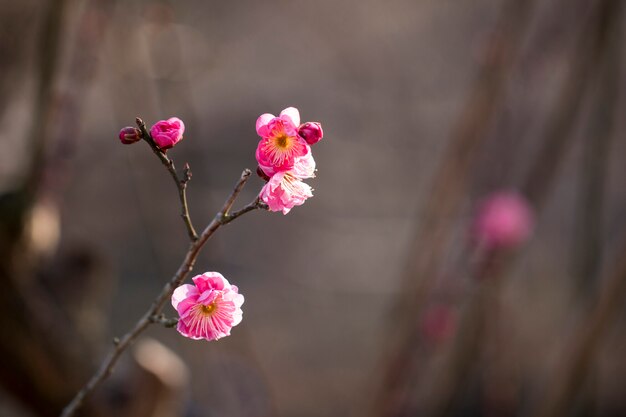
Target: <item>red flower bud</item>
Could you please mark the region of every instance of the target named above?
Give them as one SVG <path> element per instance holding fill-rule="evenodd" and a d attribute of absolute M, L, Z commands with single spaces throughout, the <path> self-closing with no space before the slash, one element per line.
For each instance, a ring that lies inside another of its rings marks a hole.
<path fill-rule="evenodd" d="M 309 145 L 313 145 L 321 140 L 323 136 L 323 131 L 320 123 L 316 122 L 307 122 L 303 124 L 298 128 L 298 133 Z"/>
<path fill-rule="evenodd" d="M 124 144 L 131 144 L 136 142 L 140 140 L 142 136 L 140 130 L 134 127 L 126 127 L 121 129 L 119 133 L 119 137 L 120 141 Z"/>

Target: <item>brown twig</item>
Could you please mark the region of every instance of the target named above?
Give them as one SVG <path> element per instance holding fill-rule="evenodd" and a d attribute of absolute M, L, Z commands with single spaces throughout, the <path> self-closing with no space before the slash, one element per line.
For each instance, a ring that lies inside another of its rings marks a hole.
<path fill-rule="evenodd" d="M 185 164 L 183 176 L 182 178 L 179 177 L 173 161 L 166 154 L 166 153 L 157 146 L 147 129 L 145 124 L 141 118 L 137 117 L 136 122 L 142 134 L 142 138 L 148 143 L 152 150 L 166 168 L 173 178 L 178 190 L 181 207 L 181 215 L 188 233 L 190 239 L 193 243 L 198 240 L 197 232 L 193 226 L 189 212 L 186 194 L 187 185 L 191 178 L 191 171 L 189 165 Z"/>
<path fill-rule="evenodd" d="M 151 323 L 159 322 L 154 319 L 160 317 L 161 310 L 173 292 L 185 279 L 193 268 L 200 251 L 205 244 L 218 228 L 255 209 L 264 208 L 263 204 L 259 202 L 258 198 L 242 209 L 230 215 L 229 211 L 251 174 L 251 170 L 247 169 L 242 172 L 240 179 L 232 192 L 225 202 L 222 208 L 196 240 L 192 241 L 183 262 L 170 280 L 163 288 L 148 310 L 137 322 L 131 330 L 118 339 L 114 339 L 114 346 L 102 363 L 97 371 L 87 383 L 63 410 L 61 417 L 71 417 L 81 405 L 86 397 L 98 387 L 111 373 L 120 356 Z"/>
<path fill-rule="evenodd" d="M 166 318 L 163 313 L 158 315 L 152 316 L 150 318 L 151 323 L 157 324 L 161 324 L 165 327 L 168 328 L 172 328 L 176 326 L 179 320 L 179 319 L 175 317 L 173 318 Z"/>

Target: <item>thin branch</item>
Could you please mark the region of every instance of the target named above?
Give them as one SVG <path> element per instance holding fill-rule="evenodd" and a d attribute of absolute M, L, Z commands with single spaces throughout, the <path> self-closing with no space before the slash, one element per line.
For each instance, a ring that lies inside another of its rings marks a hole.
<path fill-rule="evenodd" d="M 223 205 L 222 209 L 205 229 L 197 239 L 191 242 L 185 258 L 172 278 L 165 285 L 148 310 L 137 322 L 132 329 L 120 338 L 114 340 L 114 346 L 102 363 L 97 371 L 87 383 L 63 410 L 61 417 L 72 417 L 88 395 L 90 395 L 112 372 L 114 367 L 122 353 L 127 349 L 148 326 L 156 322 L 160 322 L 161 310 L 174 291 L 186 278 L 193 268 L 200 251 L 205 244 L 220 227 L 248 212 L 265 206 L 257 200 L 231 215 L 226 214 L 240 193 L 250 176 L 251 171 L 247 169 L 242 172 L 241 176 L 234 189 Z"/>
<path fill-rule="evenodd" d="M 165 327 L 168 328 L 172 328 L 176 326 L 179 320 L 179 319 L 175 317 L 173 318 L 167 318 L 162 314 L 161 314 L 154 316 L 150 317 L 151 324 L 152 323 L 157 324 L 161 324 Z"/>
<path fill-rule="evenodd" d="M 220 218 L 224 219 L 228 218 L 229 212 L 233 205 L 235 200 L 243 188 L 245 184 L 251 175 L 251 171 L 249 169 L 245 169 L 242 174 L 240 180 L 236 185 L 230 197 L 224 204 L 220 213 Z"/>
<path fill-rule="evenodd" d="M 222 221 L 222 225 L 226 225 L 237 218 L 246 213 L 253 210 L 258 209 L 268 210 L 268 205 L 260 201 L 259 197 L 258 197 L 250 203 L 241 209 L 231 214 L 224 215 Z"/>
<path fill-rule="evenodd" d="M 186 194 L 187 185 L 191 178 L 191 171 L 189 165 L 185 163 L 184 174 L 182 180 L 178 175 L 174 163 L 155 143 L 147 129 L 145 124 L 141 118 L 137 117 L 136 122 L 142 134 L 142 138 L 147 142 L 152 150 L 166 168 L 173 178 L 178 190 L 181 207 L 181 216 L 186 226 L 189 237 L 192 242 L 196 241 L 198 238 L 197 232 L 193 226 L 189 212 Z"/>

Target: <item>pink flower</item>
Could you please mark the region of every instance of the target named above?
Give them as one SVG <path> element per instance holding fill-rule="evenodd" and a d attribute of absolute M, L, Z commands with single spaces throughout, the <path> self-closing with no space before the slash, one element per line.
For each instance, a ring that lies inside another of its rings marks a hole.
<path fill-rule="evenodd" d="M 230 284 L 219 272 L 207 272 L 192 278 L 195 285 L 187 284 L 182 285 L 173 292 L 171 300 L 180 317 L 176 329 L 184 336 L 195 340 L 204 339 L 211 341 L 230 335 L 230 329 L 240 323 L 242 319 L 242 313 L 241 306 L 244 301 L 244 296 L 238 293 L 238 288 Z"/>
<path fill-rule="evenodd" d="M 124 144 L 131 144 L 141 140 L 141 133 L 138 128 L 132 127 L 126 127 L 121 129 L 119 133 L 119 137 L 120 141 Z"/>
<path fill-rule="evenodd" d="M 314 178 L 316 165 L 315 161 L 309 148 L 309 152 L 304 156 L 296 158 L 294 166 L 289 172 L 293 176 L 300 179 Z"/>
<path fill-rule="evenodd" d="M 298 133 L 310 146 L 320 141 L 323 137 L 323 130 L 321 124 L 317 122 L 307 122 L 303 124 L 298 128 Z"/>
<path fill-rule="evenodd" d="M 310 150 L 310 145 L 305 145 L 307 148 L 307 153 L 303 156 L 295 158 L 293 167 L 288 171 L 294 176 L 300 179 L 312 178 L 316 176 L 314 175 L 315 169 L 315 161 Z M 281 171 L 275 169 L 271 166 L 266 166 L 259 163 L 259 169 L 268 177 L 272 176 L 276 173 Z"/>
<path fill-rule="evenodd" d="M 300 180 L 290 172 L 277 172 L 271 177 L 269 181 L 262 189 L 260 193 L 261 200 L 266 203 L 271 211 L 282 211 L 283 214 L 287 214 L 293 207 L 301 205 L 309 198 L 313 196 L 311 187 Z"/>
<path fill-rule="evenodd" d="M 298 110 L 292 107 L 283 110 L 278 117 L 268 113 L 261 115 L 256 122 L 256 131 L 262 138 L 258 145 L 256 153 L 256 159 L 261 167 L 266 167 L 273 171 L 286 171 L 292 169 L 295 163 L 296 158 L 304 156 L 309 152 L 306 141 L 298 135 L 297 127 L 300 122 L 300 118 Z"/>
<path fill-rule="evenodd" d="M 493 194 L 479 205 L 478 213 L 473 226 L 473 237 L 480 243 L 491 249 L 509 249 L 519 246 L 529 238 L 534 224 L 533 213 L 526 199 L 515 191 L 504 191 Z"/>
<path fill-rule="evenodd" d="M 175 117 L 173 117 L 167 120 L 163 120 L 159 121 L 152 126 L 150 130 L 150 134 L 158 147 L 162 150 L 166 150 L 171 148 L 182 139 L 185 128 L 183 121 Z"/>

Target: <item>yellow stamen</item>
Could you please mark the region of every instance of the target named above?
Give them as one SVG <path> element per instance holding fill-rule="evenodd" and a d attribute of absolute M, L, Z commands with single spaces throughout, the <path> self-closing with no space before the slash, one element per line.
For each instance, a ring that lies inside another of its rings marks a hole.
<path fill-rule="evenodd" d="M 201 312 L 205 314 L 206 315 L 210 315 L 214 312 L 215 308 L 216 308 L 215 303 L 212 303 L 208 305 L 201 305 Z"/>
<path fill-rule="evenodd" d="M 287 148 L 288 146 L 288 139 L 289 139 L 287 135 L 283 133 L 275 137 L 275 144 L 278 148 L 283 149 Z"/>

